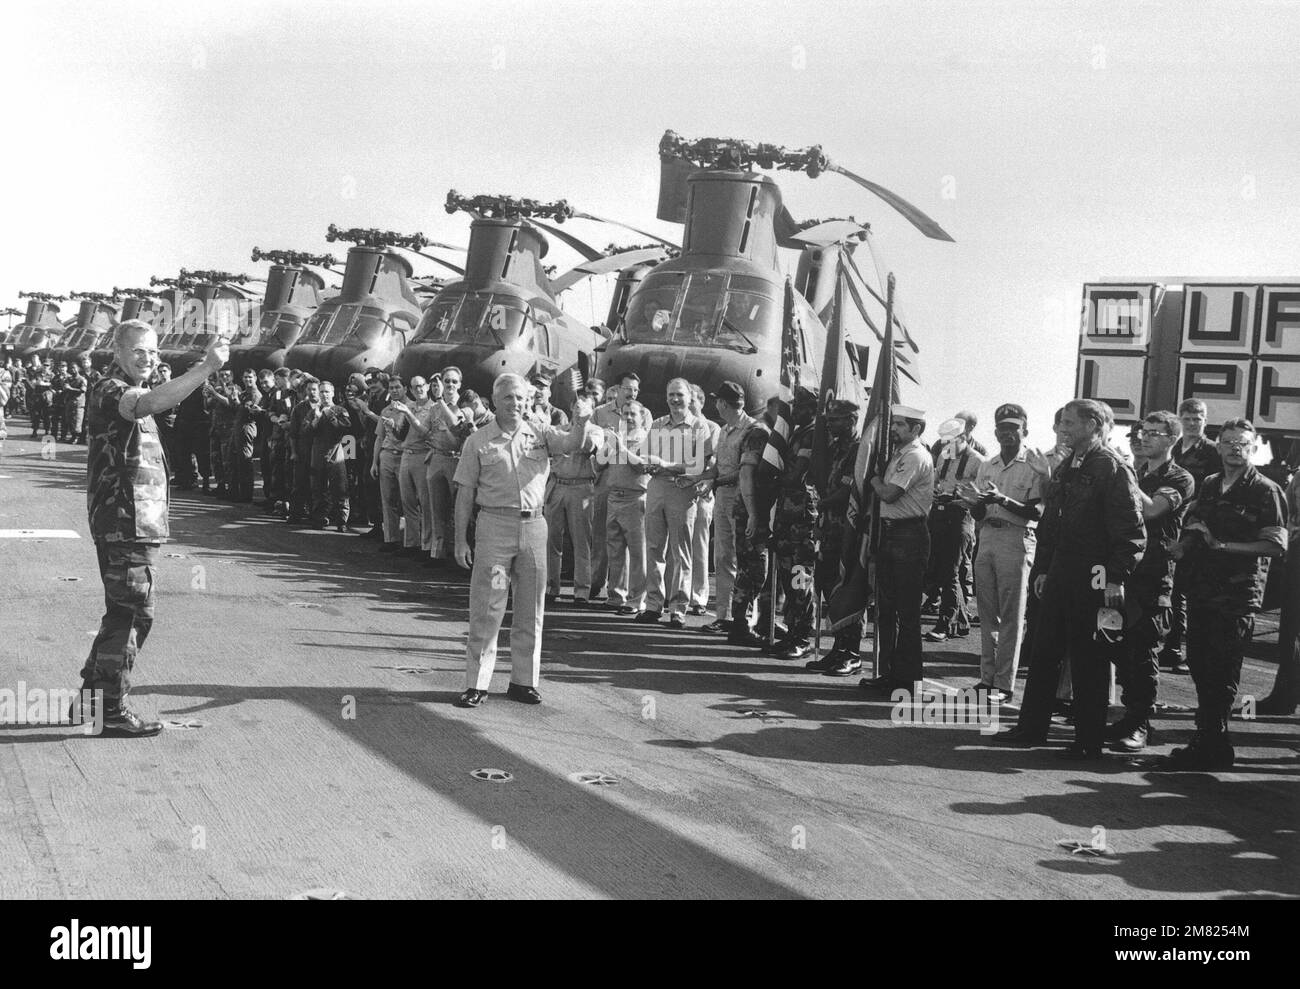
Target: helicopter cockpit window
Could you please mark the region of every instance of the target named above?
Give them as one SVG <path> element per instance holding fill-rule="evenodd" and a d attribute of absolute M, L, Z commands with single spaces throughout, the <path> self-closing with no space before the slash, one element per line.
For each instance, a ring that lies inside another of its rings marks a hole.
<path fill-rule="evenodd" d="M 446 341 L 455 323 L 458 309 L 463 299 L 461 296 L 437 300 L 425 310 L 420 322 L 417 333 L 412 342 L 417 343 L 440 343 Z"/>
<path fill-rule="evenodd" d="M 324 337 L 320 342 L 326 344 L 337 344 L 343 342 L 352 334 L 353 326 L 359 315 L 361 307 L 357 304 L 340 306 Z"/>
<path fill-rule="evenodd" d="M 336 309 L 316 311 L 308 321 L 299 342 L 310 343 L 321 343 L 328 332 L 330 325 L 336 314 Z"/>
<path fill-rule="evenodd" d="M 672 340 L 673 313 L 679 289 L 685 277 L 679 274 L 672 274 L 667 277 L 648 278 L 630 301 L 623 318 L 624 334 L 629 341 L 647 343 L 664 343 Z"/>
<path fill-rule="evenodd" d="M 485 326 L 503 347 L 517 347 L 530 348 L 532 343 L 533 326 L 521 304 L 513 299 L 494 296 L 485 316 Z"/>
<path fill-rule="evenodd" d="M 376 344 L 389 326 L 384 311 L 378 307 L 370 306 L 355 307 L 357 315 L 347 335 L 355 338 L 366 346 L 370 346 Z"/>

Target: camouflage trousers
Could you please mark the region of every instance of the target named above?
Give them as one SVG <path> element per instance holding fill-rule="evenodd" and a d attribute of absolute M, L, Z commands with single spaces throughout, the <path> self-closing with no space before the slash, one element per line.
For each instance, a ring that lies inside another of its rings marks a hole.
<path fill-rule="evenodd" d="M 84 683 L 95 689 L 103 689 L 106 706 L 111 710 L 129 692 L 131 672 L 138 652 L 143 646 L 153 625 L 155 598 L 156 571 L 159 543 L 117 542 L 96 542 L 98 562 L 105 593 L 105 612 L 81 674 Z"/>
<path fill-rule="evenodd" d="M 85 415 L 85 400 L 78 402 L 69 402 L 64 405 L 64 436 L 71 441 L 78 441 L 84 438 L 86 416 Z"/>
<path fill-rule="evenodd" d="M 758 601 L 760 616 L 771 612 L 770 590 L 767 581 L 769 566 L 768 534 L 766 525 L 760 525 L 753 539 L 745 535 L 750 518 L 742 498 L 737 498 L 733 511 L 735 533 L 736 575 L 732 593 L 731 620 L 748 626 L 748 610 L 753 602 Z"/>
<path fill-rule="evenodd" d="M 810 639 L 812 635 L 817 554 L 816 534 L 811 528 L 802 525 L 780 532 L 776 540 L 775 553 L 778 578 L 785 596 L 784 616 L 791 638 Z"/>

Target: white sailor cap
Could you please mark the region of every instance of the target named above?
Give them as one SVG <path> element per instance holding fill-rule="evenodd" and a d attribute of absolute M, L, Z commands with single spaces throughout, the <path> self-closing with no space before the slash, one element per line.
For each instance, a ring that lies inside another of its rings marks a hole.
<path fill-rule="evenodd" d="M 924 421 L 926 415 L 924 411 L 915 408 L 900 404 L 896 404 L 892 406 L 892 416 L 900 418 L 911 419 L 920 421 Z"/>

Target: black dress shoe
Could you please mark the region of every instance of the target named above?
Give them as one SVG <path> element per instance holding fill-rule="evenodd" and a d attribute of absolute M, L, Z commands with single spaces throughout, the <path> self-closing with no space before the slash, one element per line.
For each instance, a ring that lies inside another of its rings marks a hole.
<path fill-rule="evenodd" d="M 657 624 L 660 620 L 662 615 L 662 611 L 643 611 L 633 619 L 636 623 L 645 624 Z"/>
<path fill-rule="evenodd" d="M 861 671 L 862 665 L 860 657 L 856 654 L 850 653 L 839 653 L 837 662 L 833 665 L 828 666 L 822 670 L 823 676 L 844 677 L 853 675 Z"/>
<path fill-rule="evenodd" d="M 805 669 L 814 672 L 822 672 L 838 664 L 845 654 L 843 650 L 837 648 L 832 650 L 820 658 L 808 660 L 805 664 Z"/>
<path fill-rule="evenodd" d="M 812 648 L 811 644 L 805 641 L 795 640 L 787 644 L 786 648 L 778 653 L 778 658 L 785 660 L 800 660 L 805 658 L 812 653 Z"/>
<path fill-rule="evenodd" d="M 1077 742 L 1064 749 L 1055 753 L 1055 757 L 1061 760 L 1078 762 L 1103 760 L 1105 757 L 1103 751 L 1100 747 L 1086 747 Z"/>
<path fill-rule="evenodd" d="M 485 701 L 487 697 L 487 691 L 474 689 L 466 689 L 454 703 L 456 707 L 469 708 L 480 707 Z"/>
<path fill-rule="evenodd" d="M 1196 740 L 1191 745 L 1174 749 L 1169 755 L 1158 759 L 1152 768 L 1156 771 L 1177 771 L 1210 772 L 1231 770 L 1235 760 L 1235 752 L 1230 744 L 1214 745 L 1207 745 Z"/>
<path fill-rule="evenodd" d="M 738 629 L 734 628 L 728 632 L 726 639 L 727 644 L 744 648 L 765 649 L 767 645 L 766 640 L 748 628 Z"/>
<path fill-rule="evenodd" d="M 681 615 L 673 615 L 666 624 L 669 629 L 680 630 L 686 628 L 684 620 Z"/>
<path fill-rule="evenodd" d="M 522 685 L 511 682 L 508 687 L 506 695 L 509 699 L 523 703 L 530 704 L 541 704 L 541 699 L 539 692 L 534 688 L 530 686 Z"/>
<path fill-rule="evenodd" d="M 620 616 L 629 616 L 636 615 L 639 611 L 634 607 L 627 604 L 616 607 L 615 613 Z"/>
<path fill-rule="evenodd" d="M 898 682 L 888 677 L 877 677 L 873 678 L 864 678 L 859 681 L 859 687 L 864 690 L 877 692 L 890 693 L 898 689 L 911 689 L 906 685 Z"/>
<path fill-rule="evenodd" d="M 708 613 L 703 605 L 693 604 L 688 608 L 688 613 L 693 616 L 702 616 Z"/>
<path fill-rule="evenodd" d="M 702 626 L 699 631 L 710 634 L 724 634 L 730 630 L 731 622 L 722 619 L 718 619 L 713 622 Z"/>
<path fill-rule="evenodd" d="M 115 709 L 108 709 L 107 704 L 103 727 L 102 737 L 130 738 L 149 737 L 160 733 L 164 726 L 158 721 L 145 721 L 123 704 Z"/>

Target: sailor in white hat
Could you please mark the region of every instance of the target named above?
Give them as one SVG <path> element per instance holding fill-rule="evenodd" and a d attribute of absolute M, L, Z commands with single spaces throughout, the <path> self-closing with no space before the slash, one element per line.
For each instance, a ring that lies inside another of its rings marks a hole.
<path fill-rule="evenodd" d="M 881 475 L 870 477 L 870 485 L 881 503 L 882 538 L 877 563 L 877 600 L 880 640 L 877 646 L 878 675 L 875 680 L 860 681 L 863 688 L 891 691 L 900 687 L 909 690 L 923 677 L 921 615 L 925 573 L 930 551 L 930 539 L 927 522 L 933 499 L 934 471 L 932 456 L 919 440 L 925 428 L 925 412 L 908 406 L 893 405 L 890 430 L 895 451 Z"/>

